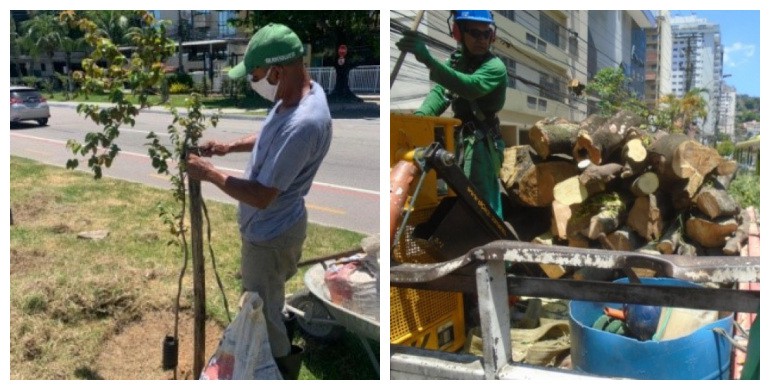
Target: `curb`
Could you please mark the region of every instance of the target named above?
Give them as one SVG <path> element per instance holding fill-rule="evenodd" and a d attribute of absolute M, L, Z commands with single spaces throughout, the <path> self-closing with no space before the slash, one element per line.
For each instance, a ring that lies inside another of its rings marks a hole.
<path fill-rule="evenodd" d="M 370 112 L 379 116 L 379 100 L 375 101 L 365 101 L 362 103 L 351 103 L 329 104 L 330 113 L 341 112 Z M 247 112 L 257 110 L 245 110 L 228 108 L 223 110 L 219 116 L 220 118 L 231 119 L 239 119 L 243 120 L 265 118 L 267 113 L 261 114 Z M 61 107 L 70 107 L 75 108 L 82 102 L 70 102 L 48 101 L 48 106 Z M 144 109 L 142 111 L 151 113 L 166 114 L 170 114 L 170 109 L 156 106 Z M 207 115 L 214 115 L 218 110 L 208 109 L 202 111 Z M 93 103 L 99 106 L 108 106 L 108 104 L 102 103 Z M 181 114 L 186 113 L 186 109 L 178 109 Z"/>

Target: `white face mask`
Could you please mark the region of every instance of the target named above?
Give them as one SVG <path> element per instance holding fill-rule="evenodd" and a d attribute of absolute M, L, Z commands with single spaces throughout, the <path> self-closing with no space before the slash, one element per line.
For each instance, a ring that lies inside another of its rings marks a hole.
<path fill-rule="evenodd" d="M 276 85 L 272 85 L 267 81 L 271 71 L 272 71 L 272 66 L 263 78 L 256 82 L 253 81 L 251 74 L 249 75 L 250 79 L 250 83 L 253 90 L 264 98 L 274 103 L 276 96 L 278 87 L 280 84 L 280 80 Z"/>

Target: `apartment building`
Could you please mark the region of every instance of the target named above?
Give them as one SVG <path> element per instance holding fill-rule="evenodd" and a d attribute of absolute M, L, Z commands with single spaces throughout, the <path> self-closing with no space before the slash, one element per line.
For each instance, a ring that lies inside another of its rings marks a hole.
<path fill-rule="evenodd" d="M 646 43 L 645 88 L 644 100 L 649 109 L 654 109 L 661 98 L 672 93 L 671 77 L 672 67 L 672 42 L 670 18 L 669 11 L 652 11 L 656 21 L 655 27 L 645 29 L 647 41 Z"/>
<path fill-rule="evenodd" d="M 497 37 L 492 50 L 507 64 L 509 81 L 505 106 L 499 114 L 503 136 L 507 145 L 528 144 L 528 132 L 534 123 L 543 118 L 555 116 L 578 122 L 589 114 L 591 101 L 584 93 L 577 93 L 601 68 L 622 66 L 641 97 L 644 93 L 645 29 L 654 26 L 655 20 L 648 11 L 564 11 L 560 10 L 540 11 L 501 11 L 493 11 L 497 27 Z M 428 91 L 433 87 L 426 68 L 408 54 L 391 89 L 391 110 L 395 112 L 411 112 L 418 108 Z M 426 38 L 429 49 L 436 58 L 446 59 L 457 44 L 450 36 L 451 21 L 449 11 L 426 11 L 417 29 Z M 391 11 L 390 46 L 391 69 L 401 53 L 395 45 L 405 29 L 412 28 L 417 11 Z"/>
<path fill-rule="evenodd" d="M 679 98 L 689 91 L 696 88 L 706 90 L 702 95 L 706 101 L 709 114 L 701 127 L 704 133 L 712 133 L 716 130 L 717 107 L 723 76 L 723 48 L 721 42 L 721 34 L 719 25 L 693 15 L 671 17 L 672 35 L 672 91 Z"/>

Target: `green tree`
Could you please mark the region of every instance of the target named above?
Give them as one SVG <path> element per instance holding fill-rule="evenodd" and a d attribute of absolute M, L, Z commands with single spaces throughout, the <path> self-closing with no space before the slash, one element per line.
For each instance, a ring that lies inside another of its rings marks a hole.
<path fill-rule="evenodd" d="M 17 30 L 17 26 L 14 19 L 12 15 L 10 17 L 10 46 L 11 64 L 15 66 L 16 70 L 17 77 L 22 77 L 21 67 L 19 58 L 21 54 L 21 38 Z"/>
<path fill-rule="evenodd" d="M 733 142 L 729 140 L 723 140 L 717 144 L 717 150 L 720 155 L 725 157 L 730 156 L 732 155 L 735 149 L 735 146 Z"/>
<path fill-rule="evenodd" d="M 66 145 L 75 155 L 84 157 L 97 179 L 101 177 L 103 168 L 109 168 L 120 151 L 117 141 L 121 125 L 133 125 L 142 108 L 151 106 L 149 98 L 164 80 L 164 61 L 175 52 L 175 44 L 167 37 L 167 23 L 157 23 L 147 11 L 136 11 L 135 16 L 142 19 L 141 27 L 131 27 L 125 35 L 127 42 L 135 48 L 128 59 L 113 41 L 107 38 L 95 22 L 72 11 L 65 11 L 60 16 L 62 21 L 83 31 L 85 40 L 93 49 L 88 57 L 82 61 L 83 70 L 75 72 L 73 76 L 81 82 L 86 93 L 106 91 L 112 104 L 108 106 L 79 104 L 78 112 L 102 127 L 102 131 L 88 132 L 83 141 L 69 140 Z M 180 206 L 175 210 L 161 209 L 161 216 L 175 238 L 174 242 L 183 249 L 185 268 L 191 253 L 193 261 L 195 329 L 193 372 L 202 372 L 203 356 L 205 309 L 202 224 L 202 204 L 200 181 L 188 179 L 190 205 L 189 209 L 191 245 L 187 245 L 185 219 L 187 194 L 185 190 L 186 158 L 188 151 L 197 147 L 208 122 L 216 127 L 218 116 L 208 118 L 201 112 L 202 104 L 199 96 L 195 94 L 186 103 L 188 112 L 185 117 L 173 110 L 173 121 L 166 129 L 171 145 L 152 131 L 146 138 L 149 156 L 153 167 L 158 173 L 170 176 L 174 198 Z M 177 294 L 174 337 L 178 340 L 178 322 L 182 277 L 180 274 L 180 288 Z M 67 168 L 74 169 L 80 164 L 78 158 L 67 160 Z M 130 93 L 139 101 L 135 105 L 124 91 L 124 86 L 130 86 Z M 170 169 L 177 169 L 172 175 Z M 225 307 L 229 316 L 226 300 Z"/>
<path fill-rule="evenodd" d="M 61 46 L 61 41 L 67 34 L 67 29 L 64 25 L 60 23 L 56 15 L 47 11 L 41 11 L 30 19 L 22 22 L 22 37 L 21 41 L 22 45 L 28 52 L 33 59 L 38 60 L 43 56 L 47 56 L 49 65 L 53 70 L 53 58 L 54 54 Z"/>
<path fill-rule="evenodd" d="M 643 117 L 647 117 L 649 113 L 645 106 L 632 92 L 629 86 L 629 83 L 621 67 L 612 68 L 608 67 L 600 70 L 586 86 L 586 92 L 595 96 L 599 99 L 598 106 L 600 116 L 609 117 L 623 109 L 629 110 Z"/>
<path fill-rule="evenodd" d="M 348 72 L 356 66 L 367 64 L 379 64 L 379 41 L 380 21 L 379 11 L 341 11 L 337 10 L 301 11 L 288 11 L 249 11 L 245 20 L 234 21 L 237 25 L 251 27 L 256 30 L 272 22 L 285 24 L 295 31 L 303 42 L 311 44 L 313 53 L 322 55 L 324 65 L 334 65 L 336 72 L 336 85 L 329 97 L 336 100 L 360 100 L 351 92 L 348 82 Z M 339 65 L 337 52 L 339 45 L 347 45 L 348 51 L 344 64 Z"/>
<path fill-rule="evenodd" d="M 699 119 L 703 119 L 707 116 L 706 101 L 702 96 L 703 90 L 697 89 L 692 89 L 685 94 L 681 99 L 672 94 L 661 97 L 653 116 L 654 117 L 653 124 L 660 129 L 665 129 L 672 133 L 684 133 L 694 131 L 696 127 L 696 123 Z"/>
<path fill-rule="evenodd" d="M 135 11 L 109 10 L 96 10 L 92 11 L 82 11 L 84 17 L 92 21 L 96 27 L 95 33 L 104 38 L 107 38 L 116 45 L 120 46 L 130 44 L 129 31 L 134 27 L 141 27 L 142 21 L 137 15 Z"/>

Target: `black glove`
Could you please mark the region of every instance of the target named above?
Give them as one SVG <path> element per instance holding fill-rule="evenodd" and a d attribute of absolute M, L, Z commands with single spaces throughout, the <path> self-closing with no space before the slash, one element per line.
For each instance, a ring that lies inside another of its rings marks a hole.
<path fill-rule="evenodd" d="M 435 60 L 433 58 L 430 54 L 422 38 L 418 36 L 417 32 L 413 31 L 404 31 L 404 37 L 395 44 L 402 51 L 414 54 L 416 60 L 430 67 Z"/>

